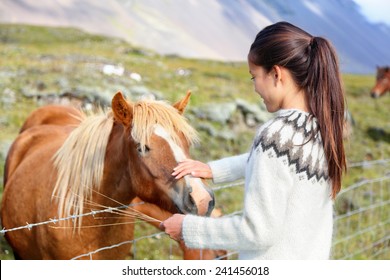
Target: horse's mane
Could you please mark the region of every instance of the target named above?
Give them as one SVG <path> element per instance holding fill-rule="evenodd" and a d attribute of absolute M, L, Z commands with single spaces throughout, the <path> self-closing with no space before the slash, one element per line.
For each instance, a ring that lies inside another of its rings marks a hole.
<path fill-rule="evenodd" d="M 144 149 L 153 133 L 155 125 L 158 124 L 164 128 L 173 139 L 174 143 L 180 144 L 180 139 L 178 133 L 176 132 L 181 131 L 189 144 L 191 144 L 198 141 L 198 137 L 196 131 L 190 126 L 186 120 L 175 108 L 163 101 L 144 100 L 134 103 L 133 108 L 133 125 L 131 134 L 134 140 L 140 144 L 142 149 Z"/>
<path fill-rule="evenodd" d="M 112 112 L 108 112 L 86 117 L 76 129 L 72 131 L 62 146 L 53 157 L 55 165 L 58 171 L 57 180 L 53 192 L 53 197 L 58 198 L 58 205 L 59 217 L 75 216 L 74 221 L 78 221 L 78 226 L 81 226 L 82 217 L 76 218 L 84 211 L 84 202 L 92 199 L 93 190 L 99 190 L 103 174 L 106 150 L 114 119 Z M 132 130 L 131 135 L 136 142 L 140 143 L 141 147 L 145 147 L 148 143 L 153 131 L 155 125 L 159 124 L 170 134 L 175 142 L 179 143 L 180 139 L 176 132 L 181 131 L 190 145 L 198 140 L 197 133 L 187 122 L 185 118 L 173 107 L 162 101 L 148 101 L 144 100 L 133 103 L 133 113 Z"/>
<path fill-rule="evenodd" d="M 111 111 L 103 114 L 86 117 L 76 129 L 72 131 L 61 147 L 56 153 L 53 158 L 58 171 L 56 183 L 53 192 L 53 197 L 58 198 L 58 205 L 59 217 L 64 217 L 72 215 L 79 215 L 83 213 L 84 201 L 92 198 L 93 187 L 99 189 L 101 179 L 103 175 L 104 163 L 106 148 L 113 123 L 113 119 Z M 76 218 L 74 221 L 78 220 L 81 226 L 81 218 Z"/>

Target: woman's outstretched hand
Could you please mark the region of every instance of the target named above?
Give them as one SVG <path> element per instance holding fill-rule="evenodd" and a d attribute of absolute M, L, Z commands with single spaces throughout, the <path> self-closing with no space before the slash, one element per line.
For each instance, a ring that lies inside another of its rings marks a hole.
<path fill-rule="evenodd" d="M 206 164 L 202 162 L 190 159 L 185 159 L 185 160 L 179 163 L 177 167 L 175 167 L 173 172 L 172 175 L 175 176 L 175 179 L 179 179 L 185 176 L 186 175 L 192 175 L 193 177 L 197 177 L 206 179 L 210 179 L 213 177 L 212 172 L 209 166 L 209 165 Z"/>
<path fill-rule="evenodd" d="M 182 226 L 185 215 L 179 214 L 175 214 L 169 218 L 161 223 L 159 227 L 160 227 L 160 229 L 164 231 L 173 239 L 177 241 L 183 240 L 182 239 Z"/>

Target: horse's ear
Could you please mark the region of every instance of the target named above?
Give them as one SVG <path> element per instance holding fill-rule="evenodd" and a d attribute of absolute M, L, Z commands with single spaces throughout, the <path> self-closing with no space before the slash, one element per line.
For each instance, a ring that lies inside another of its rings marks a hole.
<path fill-rule="evenodd" d="M 121 92 L 119 92 L 113 97 L 112 102 L 112 109 L 114 114 L 114 118 L 121 123 L 126 126 L 130 126 L 130 125 L 132 121 L 133 110 L 130 104 L 126 101 Z"/>
<path fill-rule="evenodd" d="M 185 97 L 181 100 L 175 103 L 173 106 L 174 107 L 177 109 L 180 114 L 183 114 L 187 105 L 189 101 L 189 99 L 191 95 L 191 91 L 189 90 L 188 90 Z"/>

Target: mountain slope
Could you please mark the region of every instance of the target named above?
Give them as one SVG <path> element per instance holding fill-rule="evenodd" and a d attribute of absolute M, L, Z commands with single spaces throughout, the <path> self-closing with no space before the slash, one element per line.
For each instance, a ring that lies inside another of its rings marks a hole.
<path fill-rule="evenodd" d="M 81 1 L 73 0 L 2 0 L 0 4 L 0 22 L 21 23 L 61 26 L 75 26 L 90 32 L 120 37 L 136 45 L 152 49 L 161 54 L 176 54 L 187 57 L 226 60 L 245 60 L 250 45 L 258 31 L 268 24 L 282 20 L 287 20 L 305 29 L 313 34 L 329 38 L 334 44 L 341 58 L 341 64 L 343 72 L 360 73 L 374 73 L 376 65 L 390 64 L 390 26 L 370 24 L 359 11 L 359 7 L 351 0 L 241 0 L 233 1 L 213 0 L 190 0 L 184 1 L 162 0 L 111 0 L 101 1 L 85 0 Z"/>

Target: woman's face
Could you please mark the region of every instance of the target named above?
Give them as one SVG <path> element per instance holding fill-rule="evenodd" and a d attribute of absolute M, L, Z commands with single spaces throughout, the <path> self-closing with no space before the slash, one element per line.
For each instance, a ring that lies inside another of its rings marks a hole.
<path fill-rule="evenodd" d="M 277 75 L 274 70 L 268 72 L 262 67 L 256 65 L 249 61 L 248 60 L 249 72 L 252 76 L 252 80 L 254 84 L 255 92 L 257 92 L 263 100 L 265 104 L 268 111 L 271 112 L 275 112 L 282 108 L 283 101 L 284 95 L 280 91 L 278 87 L 277 79 Z"/>

